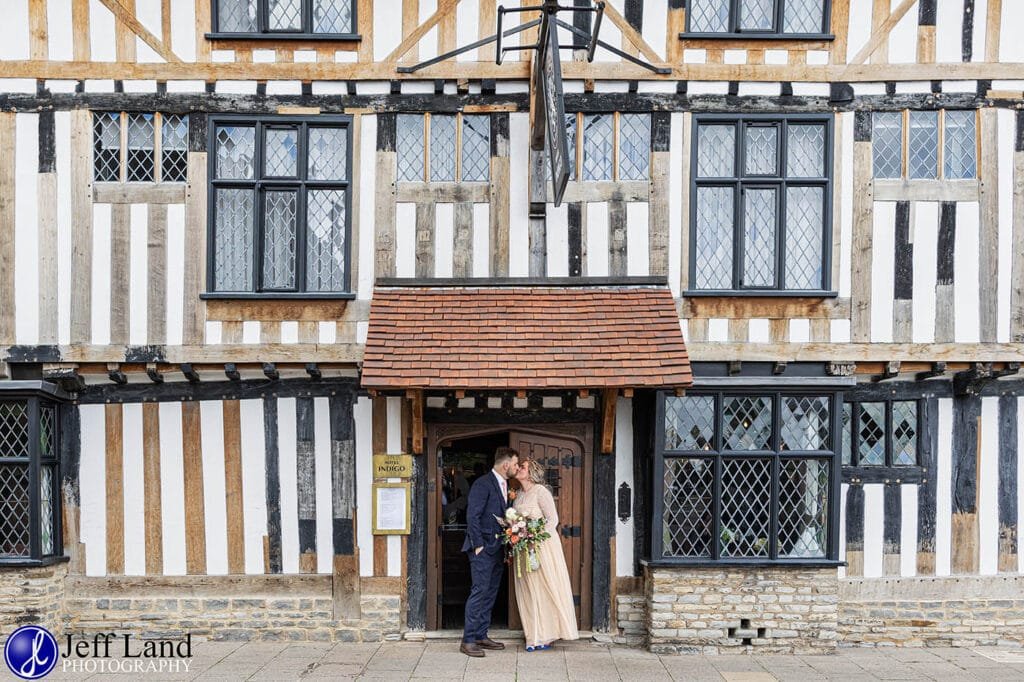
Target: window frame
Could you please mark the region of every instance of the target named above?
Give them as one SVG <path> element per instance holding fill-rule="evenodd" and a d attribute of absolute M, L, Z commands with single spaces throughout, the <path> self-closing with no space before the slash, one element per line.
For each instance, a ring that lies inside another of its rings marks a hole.
<path fill-rule="evenodd" d="M 652 183 L 652 168 L 654 136 L 654 111 L 636 111 L 602 110 L 600 111 L 566 111 L 566 131 L 570 138 L 570 183 L 590 184 L 603 183 Z M 612 156 L 609 162 L 611 166 L 612 174 L 610 178 L 600 179 L 588 179 L 584 177 L 586 158 L 585 123 L 587 116 L 612 116 Z M 647 116 L 649 137 L 647 141 L 647 177 L 639 179 L 622 179 L 622 154 L 623 140 L 621 132 L 622 116 Z M 547 144 L 545 140 L 544 158 L 545 182 L 551 185 L 550 166 L 547 155 Z M 572 118 L 572 130 L 570 130 L 568 120 Z"/>
<path fill-rule="evenodd" d="M 840 433 L 841 438 L 849 437 L 850 451 L 850 464 L 842 463 L 842 440 L 838 450 L 843 473 L 843 481 L 848 483 L 852 481 L 897 480 L 907 483 L 916 483 L 923 479 L 925 471 L 922 461 L 922 442 L 924 438 L 924 420 L 925 398 L 911 398 L 878 396 L 844 401 L 851 409 L 850 425 Z M 861 464 L 859 449 L 860 435 L 857 426 L 860 415 L 862 403 L 883 403 L 885 412 L 885 441 L 884 462 L 880 464 Z M 893 460 L 894 452 L 893 405 L 898 402 L 916 403 L 915 464 L 896 464 Z"/>
<path fill-rule="evenodd" d="M 422 137 L 421 154 L 423 161 L 423 175 L 420 179 L 412 180 L 402 178 L 396 162 L 395 182 L 408 184 L 419 183 L 439 185 L 452 184 L 488 185 L 491 181 L 490 161 L 488 164 L 488 176 L 486 180 L 463 180 L 464 158 L 464 128 L 466 116 L 486 118 L 488 122 L 488 151 L 489 159 L 493 159 L 494 127 L 490 115 L 486 113 L 455 111 L 435 111 L 413 112 L 401 111 L 396 113 L 396 124 L 395 143 L 396 159 L 399 153 L 398 117 L 409 116 L 418 118 L 422 125 Z M 431 180 L 431 148 L 432 120 L 433 116 L 453 116 L 455 120 L 455 171 L 453 180 Z"/>
<path fill-rule="evenodd" d="M 784 20 L 784 7 L 787 0 L 774 0 L 773 31 L 755 30 L 742 30 L 739 26 L 740 0 L 725 0 L 729 5 L 728 32 L 712 32 L 690 31 L 692 14 L 688 4 L 685 20 L 685 27 L 678 37 L 682 39 L 719 40 L 761 40 L 834 41 L 836 37 L 831 31 L 832 0 L 823 0 L 823 12 L 822 31 L 818 33 L 786 33 L 781 30 Z"/>
<path fill-rule="evenodd" d="M 199 295 L 201 299 L 310 299 L 339 300 L 354 299 L 352 264 L 353 117 L 349 115 L 228 115 L 210 115 L 207 127 L 207 264 L 207 290 Z M 345 292 L 306 291 L 307 255 L 307 198 L 310 189 L 329 189 L 343 187 L 346 195 L 345 236 Z M 254 191 L 253 256 L 253 291 L 219 291 L 215 290 L 216 262 L 216 191 L 217 187 L 246 189 Z M 266 220 L 263 199 L 268 189 L 272 191 L 293 189 L 297 192 L 296 205 L 295 290 L 263 289 L 264 236 Z M 335 128 L 344 125 L 346 132 L 346 180 L 308 180 L 308 130 L 317 127 Z M 252 179 L 216 178 L 217 153 L 216 134 L 218 127 L 225 125 L 253 127 L 255 142 Z M 266 128 L 298 126 L 297 177 L 263 177 L 265 163 L 263 145 Z"/>
<path fill-rule="evenodd" d="M 190 112 L 160 111 L 138 111 L 97 109 L 89 111 L 92 115 L 92 144 L 90 149 L 92 154 L 92 182 L 96 184 L 141 186 L 155 184 L 184 186 L 187 182 L 187 168 L 188 140 L 186 136 L 186 160 L 185 177 L 179 180 L 164 180 L 165 155 L 162 142 L 165 116 L 173 116 L 183 118 L 188 129 Z M 128 126 L 130 116 L 149 114 L 153 117 L 152 122 L 153 134 L 151 151 L 153 155 L 153 178 L 144 180 L 132 180 L 128 178 L 129 155 Z M 98 179 L 97 174 L 97 158 L 95 152 L 97 148 L 96 124 L 98 116 L 104 116 L 117 113 L 119 129 L 118 156 L 118 179 L 114 180 Z"/>
<path fill-rule="evenodd" d="M 981 180 L 982 134 L 982 120 L 979 109 L 948 107 L 940 107 L 933 109 L 917 109 L 903 108 L 895 111 L 889 110 L 871 111 L 870 124 L 872 151 L 871 179 L 876 182 L 913 183 L 975 183 Z M 955 178 L 946 177 L 946 114 L 951 111 L 956 112 L 968 112 L 974 114 L 974 173 L 973 177 Z M 936 177 L 912 177 L 910 126 L 911 114 L 916 113 L 936 113 Z M 875 116 L 879 114 L 892 114 L 897 113 L 900 118 L 900 175 L 896 177 L 882 177 L 876 175 L 875 152 Z"/>
<path fill-rule="evenodd" d="M 52 383 L 36 381 L 9 381 L 0 383 L 0 402 L 25 403 L 28 421 L 27 435 L 28 441 L 28 455 L 24 457 L 0 457 L 0 467 L 19 464 L 28 466 L 29 506 L 29 552 L 28 556 L 0 555 L 0 567 L 27 566 L 44 566 L 69 560 L 64 549 L 62 502 L 62 404 L 70 398 Z M 42 550 L 42 502 L 40 494 L 41 471 L 44 465 L 52 467 L 54 472 L 51 491 L 53 523 L 52 538 L 52 551 L 45 555 Z M 44 459 L 40 450 L 40 433 L 41 411 L 44 406 L 53 409 L 53 452 Z"/>
<path fill-rule="evenodd" d="M 349 0 L 352 14 L 351 31 L 347 33 L 312 33 L 312 14 L 313 0 L 301 0 L 303 28 L 299 31 L 272 30 L 268 28 L 269 16 L 269 7 L 268 0 L 255 0 L 257 4 L 257 32 L 228 32 L 219 30 L 219 12 L 220 0 L 211 0 L 211 31 L 203 36 L 208 40 L 270 40 L 331 41 L 361 41 L 361 35 L 356 31 L 359 25 L 358 0 Z"/>
<path fill-rule="evenodd" d="M 689 165 L 689 186 L 683 190 L 689 192 L 689 227 L 688 284 L 683 296 L 802 297 L 826 298 L 839 296 L 832 278 L 834 222 L 834 116 L 830 113 L 811 114 L 715 114 L 694 114 L 691 126 L 691 147 Z M 821 187 L 823 192 L 822 259 L 822 278 L 818 289 L 796 289 L 746 286 L 741 284 L 745 260 L 743 251 L 744 233 L 744 188 L 776 188 L 775 283 L 781 283 L 785 278 L 787 249 L 783 249 L 786 232 L 785 217 L 787 205 L 786 190 L 791 187 Z M 697 194 L 700 186 L 729 187 L 734 190 L 733 202 L 732 286 L 728 288 L 695 288 L 697 269 Z M 819 124 L 825 127 L 823 167 L 826 174 L 821 178 L 790 178 L 785 175 L 788 149 L 788 126 L 792 125 Z M 730 178 L 699 178 L 698 173 L 698 150 L 700 125 L 730 123 L 735 128 L 734 175 Z M 746 175 L 745 129 L 750 123 L 776 125 L 778 132 L 777 175 Z"/>
<path fill-rule="evenodd" d="M 686 392 L 687 397 L 714 396 L 715 441 L 719 447 L 707 450 L 665 450 L 665 425 L 666 399 L 673 395 L 668 391 L 659 391 L 656 398 L 654 452 L 652 487 L 651 559 L 645 563 L 655 566 L 721 566 L 725 565 L 818 566 L 836 566 L 840 564 L 839 551 L 841 483 L 841 449 L 837 436 L 840 432 L 843 392 L 833 387 L 782 388 L 748 386 L 742 387 L 691 389 Z M 769 555 L 765 557 L 721 557 L 722 460 L 746 457 L 771 460 L 769 515 Z M 828 460 L 830 465 L 827 498 L 828 508 L 825 555 L 820 558 L 797 557 L 783 558 L 778 557 L 780 506 L 780 473 L 782 460 Z M 711 505 L 711 528 L 712 548 L 711 557 L 685 557 L 665 556 L 663 549 L 663 536 L 665 512 L 665 481 L 666 459 L 714 459 Z M 726 451 L 721 445 L 724 412 L 722 402 L 724 397 L 768 396 L 772 398 L 772 450 Z M 782 450 L 780 445 L 781 431 L 781 400 L 790 397 L 827 397 L 830 403 L 830 430 L 831 450 Z"/>

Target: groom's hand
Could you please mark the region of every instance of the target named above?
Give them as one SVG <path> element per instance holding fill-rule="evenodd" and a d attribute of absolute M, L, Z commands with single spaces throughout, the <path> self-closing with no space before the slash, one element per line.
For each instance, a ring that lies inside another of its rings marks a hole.
<path fill-rule="evenodd" d="M 475 549 L 474 552 L 475 555 L 479 555 L 481 552 L 483 548 L 484 547 L 479 547 Z"/>

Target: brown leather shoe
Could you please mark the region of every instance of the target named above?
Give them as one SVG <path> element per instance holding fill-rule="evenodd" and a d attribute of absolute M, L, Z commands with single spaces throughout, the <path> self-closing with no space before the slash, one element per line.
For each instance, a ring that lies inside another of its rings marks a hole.
<path fill-rule="evenodd" d="M 505 645 L 502 643 L 494 641 L 488 638 L 482 640 L 478 640 L 476 643 L 477 646 L 483 649 L 494 650 L 501 650 L 505 649 Z"/>
<path fill-rule="evenodd" d="M 463 642 L 460 647 L 460 652 L 471 657 L 484 657 L 485 653 L 479 645 L 475 643 Z"/>

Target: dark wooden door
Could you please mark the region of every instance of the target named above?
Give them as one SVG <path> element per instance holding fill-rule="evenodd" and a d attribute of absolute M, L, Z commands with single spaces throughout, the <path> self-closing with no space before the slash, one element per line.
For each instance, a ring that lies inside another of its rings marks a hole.
<path fill-rule="evenodd" d="M 591 585 L 591 547 L 589 518 L 590 504 L 589 455 L 577 440 L 533 433 L 512 431 L 510 435 L 510 446 L 518 451 L 521 457 L 538 461 L 545 467 L 547 484 L 554 496 L 559 518 L 559 528 L 547 528 L 553 535 L 557 532 L 562 544 L 572 586 L 578 624 L 581 629 L 589 629 L 591 613 L 590 597 Z M 521 628 L 517 609 L 510 608 L 510 627 Z"/>

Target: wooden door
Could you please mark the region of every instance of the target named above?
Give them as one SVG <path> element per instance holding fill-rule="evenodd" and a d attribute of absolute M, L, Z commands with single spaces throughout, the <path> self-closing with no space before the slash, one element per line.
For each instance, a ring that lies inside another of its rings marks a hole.
<path fill-rule="evenodd" d="M 539 462 L 546 468 L 547 484 L 553 493 L 559 518 L 558 536 L 561 540 L 572 586 L 578 624 L 581 629 L 589 629 L 591 625 L 591 532 L 589 520 L 590 502 L 589 455 L 577 440 L 549 435 L 512 431 L 510 435 L 510 446 L 519 452 L 521 458 L 528 458 Z M 521 628 L 517 609 L 510 607 L 510 628 Z M 549 532 L 555 535 L 555 529 L 549 528 Z"/>

